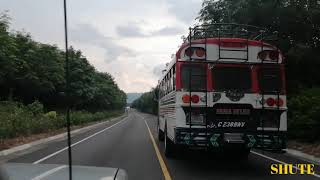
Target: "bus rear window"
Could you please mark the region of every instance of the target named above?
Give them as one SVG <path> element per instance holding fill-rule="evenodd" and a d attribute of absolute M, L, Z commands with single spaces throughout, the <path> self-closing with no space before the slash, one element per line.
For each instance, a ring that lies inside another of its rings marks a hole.
<path fill-rule="evenodd" d="M 280 68 L 273 68 L 267 67 L 269 68 L 263 67 L 259 69 L 258 74 L 258 78 L 260 91 L 264 92 L 265 93 L 275 93 L 282 90 L 282 84 L 281 77 Z"/>
<path fill-rule="evenodd" d="M 238 90 L 243 91 L 250 91 L 251 89 L 251 71 L 249 67 L 216 67 L 212 69 L 212 76 L 214 88 L 217 91 Z"/>
<path fill-rule="evenodd" d="M 183 89 L 189 89 L 191 86 L 191 90 L 196 91 L 196 90 L 201 91 L 206 89 L 206 70 L 205 66 L 199 65 L 182 65 L 181 70 L 181 84 Z M 190 78 L 191 80 L 191 85 L 190 82 Z"/>

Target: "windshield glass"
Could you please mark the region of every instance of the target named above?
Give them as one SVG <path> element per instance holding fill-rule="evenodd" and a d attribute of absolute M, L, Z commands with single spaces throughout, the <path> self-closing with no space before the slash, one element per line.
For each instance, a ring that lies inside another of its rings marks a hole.
<path fill-rule="evenodd" d="M 206 70 L 205 66 L 197 65 L 182 65 L 181 72 L 182 88 L 185 89 L 190 89 L 190 85 L 191 86 L 191 90 L 205 90 L 206 84 Z M 190 78 L 191 80 L 191 84 L 189 84 L 190 82 Z"/>
<path fill-rule="evenodd" d="M 259 83 L 260 90 L 264 92 L 276 92 L 281 90 L 281 86 L 282 86 L 280 70 L 281 69 L 277 68 L 264 67 L 260 69 L 259 69 L 258 73 Z"/>
<path fill-rule="evenodd" d="M 218 91 L 233 90 L 249 91 L 251 88 L 251 72 L 249 68 L 250 67 L 217 67 L 212 69 L 212 76 L 214 89 Z"/>
<path fill-rule="evenodd" d="M 279 179 L 310 180 L 315 177 L 320 177 L 320 164 L 313 160 L 320 157 L 320 0 L 102 0 L 0 0 L 0 180 L 2 180 L 2 162 L 14 176 L 7 179 L 67 179 L 71 180 L 84 179 L 94 180 L 109 179 L 126 180 L 121 173 L 127 171 L 130 180 L 151 179 L 179 180 L 230 179 Z"/>

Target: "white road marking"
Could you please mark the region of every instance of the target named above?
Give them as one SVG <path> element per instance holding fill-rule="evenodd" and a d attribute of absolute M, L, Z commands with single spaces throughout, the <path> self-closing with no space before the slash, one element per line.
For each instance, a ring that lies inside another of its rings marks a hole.
<path fill-rule="evenodd" d="M 59 166 L 43 173 L 31 179 L 34 180 L 40 180 L 54 173 L 67 167 L 67 165 L 61 165 L 63 166 Z"/>
<path fill-rule="evenodd" d="M 111 128 L 119 124 L 127 119 L 129 117 L 127 117 L 122 120 L 106 128 L 91 135 L 71 145 L 71 147 L 72 147 L 91 138 Z M 68 147 L 66 147 L 62 149 L 42 158 L 32 163 L 33 164 L 37 164 L 46 160 L 64 151 L 68 149 Z"/>
<path fill-rule="evenodd" d="M 259 153 L 254 151 L 252 151 L 250 152 L 254 154 L 270 160 L 274 161 L 278 163 L 285 164 L 290 164 L 273 158 Z M 309 174 L 314 176 L 320 178 L 320 175 L 316 174 Z M 293 169 L 294 167 L 297 171 L 299 168 L 293 165 Z M 307 172 L 305 169 L 304 172 Z"/>

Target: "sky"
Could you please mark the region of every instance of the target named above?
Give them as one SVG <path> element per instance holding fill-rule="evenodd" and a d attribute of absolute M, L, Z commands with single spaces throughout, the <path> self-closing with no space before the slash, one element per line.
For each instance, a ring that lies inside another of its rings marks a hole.
<path fill-rule="evenodd" d="M 181 36 L 188 34 L 188 28 L 196 23 L 196 18 L 201 8 L 202 0 L 89 0 L 67 0 L 68 10 L 69 44 L 76 49 L 80 49 L 90 62 L 98 71 L 105 72 L 109 72 L 115 79 L 120 88 L 126 92 L 146 92 L 156 85 L 161 74 L 161 70 L 165 67 L 165 64 L 171 60 L 171 55 L 175 53 L 182 42 Z M 11 31 L 24 31 L 30 33 L 34 40 L 44 43 L 54 44 L 62 49 L 64 48 L 63 5 L 63 0 L 0 0 L 0 12 L 8 10 L 8 13 L 11 18 Z"/>

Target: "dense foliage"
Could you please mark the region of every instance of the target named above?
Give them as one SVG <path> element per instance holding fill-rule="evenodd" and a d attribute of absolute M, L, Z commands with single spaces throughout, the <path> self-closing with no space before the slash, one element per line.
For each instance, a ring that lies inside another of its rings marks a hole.
<path fill-rule="evenodd" d="M 50 109 L 60 109 L 64 107 L 67 101 L 65 97 L 66 92 L 65 77 L 65 52 L 55 46 L 41 43 L 34 41 L 29 34 L 22 32 L 9 32 L 9 19 L 4 12 L 0 18 L 0 100 L 14 100 L 28 104 L 37 100 L 44 104 L 45 108 Z M 71 98 L 67 100 L 73 105 L 72 109 L 83 109 L 92 111 L 96 111 L 112 109 L 118 109 L 124 107 L 126 103 L 126 95 L 117 85 L 111 75 L 107 73 L 97 72 L 93 66 L 89 64 L 88 60 L 83 56 L 81 52 L 70 47 L 69 51 L 70 63 L 70 91 Z"/>
<path fill-rule="evenodd" d="M 132 107 L 137 109 L 143 112 L 154 114 L 157 114 L 158 112 L 158 111 L 157 92 L 158 94 L 157 89 L 153 89 L 149 92 L 143 93 L 138 99 L 134 100 L 131 106 Z"/>
<path fill-rule="evenodd" d="M 1 119 L 0 124 L 0 149 L 2 146 L 3 140 L 19 136 L 25 136 L 33 134 L 42 133 L 63 128 L 66 127 L 65 117 L 63 113 L 58 113 L 55 111 L 50 111 L 45 113 L 43 105 L 38 101 L 32 103 L 27 105 L 21 103 L 9 101 L 0 101 L 0 115 Z M 93 112 L 81 111 L 71 111 L 71 121 L 72 125 L 80 125 L 100 120 L 118 115 L 122 113 L 121 111 L 106 111 L 91 113 Z"/>
<path fill-rule="evenodd" d="M 299 139 L 303 139 L 311 142 L 319 139 L 320 135 L 320 88 L 312 88 L 310 89 L 306 89 L 302 91 L 300 95 L 296 96 L 289 97 L 288 103 L 289 111 L 288 123 L 289 133 L 289 138 Z"/>
<path fill-rule="evenodd" d="M 9 32 L 9 17 L 4 13 L 0 15 L 0 148 L 5 139 L 50 131 L 62 128 L 66 126 L 64 111 L 67 103 L 71 104 L 71 125 L 77 125 L 84 124 L 121 114 L 121 110 L 126 104 L 126 94 L 119 88 L 110 74 L 96 71 L 95 69 L 82 54 L 81 52 L 70 47 L 69 52 L 70 62 L 69 60 L 70 74 L 69 98 L 66 97 L 65 65 L 65 52 L 61 50 L 56 46 L 40 43 L 33 40 L 30 35 L 24 32 Z"/>

